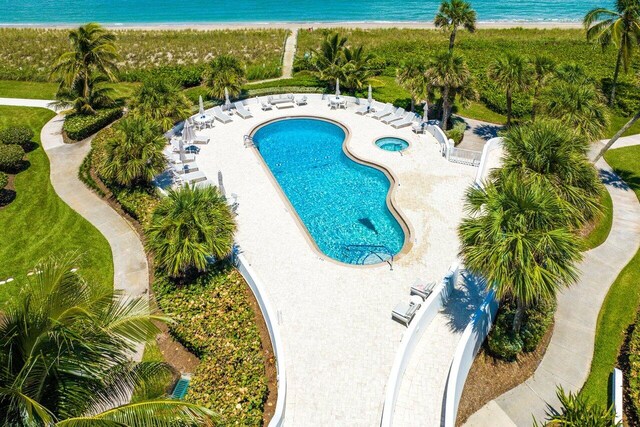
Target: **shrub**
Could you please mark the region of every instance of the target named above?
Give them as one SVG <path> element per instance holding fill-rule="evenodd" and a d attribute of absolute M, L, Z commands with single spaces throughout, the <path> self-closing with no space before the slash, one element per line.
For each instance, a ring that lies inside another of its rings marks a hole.
<path fill-rule="evenodd" d="M 21 162 L 25 154 L 25 152 L 21 146 L 14 144 L 8 145 L 0 145 L 0 171 L 11 171 L 17 169 Z"/>
<path fill-rule="evenodd" d="M 499 309 L 495 324 L 488 337 L 487 342 L 489 350 L 495 357 L 509 361 L 515 360 L 518 354 L 522 352 L 524 344 L 520 336 L 512 332 L 512 327 L 514 312 L 510 306 L 504 306 Z"/>
<path fill-rule="evenodd" d="M 0 143 L 5 144 L 15 144 L 19 145 L 24 146 L 30 143 L 34 136 L 33 132 L 30 127 L 24 126 L 11 126 L 0 130 Z"/>
<path fill-rule="evenodd" d="M 445 132 L 448 138 L 452 139 L 457 146 L 463 139 L 466 129 L 466 123 L 462 120 L 455 122 L 452 129 Z"/>
<path fill-rule="evenodd" d="M 8 177 L 6 173 L 0 172 L 0 190 L 4 189 L 7 186 L 8 182 Z"/>
<path fill-rule="evenodd" d="M 553 320 L 553 318 L 557 305 L 555 301 L 542 301 L 535 306 L 528 308 L 525 312 L 524 321 L 520 332 L 520 336 L 523 342 L 523 352 L 531 352 L 535 350 L 546 333 Z"/>
<path fill-rule="evenodd" d="M 136 188 L 132 189 L 122 188 L 113 190 L 115 197 L 122 207 L 124 211 L 140 222 L 144 226 L 148 223 L 155 208 L 159 202 L 159 198 L 148 189 Z"/>
<path fill-rule="evenodd" d="M 68 115 L 65 119 L 63 130 L 66 137 L 72 141 L 80 141 L 92 135 L 121 117 L 123 112 L 121 108 L 116 108 L 112 109 L 98 110 L 94 115 L 86 115 L 75 113 Z"/>

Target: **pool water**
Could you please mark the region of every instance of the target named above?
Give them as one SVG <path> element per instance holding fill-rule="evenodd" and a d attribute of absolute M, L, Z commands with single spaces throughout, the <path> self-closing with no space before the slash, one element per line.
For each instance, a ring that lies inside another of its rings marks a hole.
<path fill-rule="evenodd" d="M 386 151 L 397 152 L 405 150 L 409 145 L 409 143 L 403 139 L 399 138 L 391 137 L 379 138 L 375 143 L 378 147 Z"/>
<path fill-rule="evenodd" d="M 397 219 L 389 210 L 386 199 L 390 186 L 389 179 L 380 170 L 352 161 L 342 150 L 346 132 L 338 125 L 319 119 L 296 118 L 276 121 L 261 127 L 253 136 L 254 143 L 264 160 L 320 250 L 329 257 L 350 264 L 370 264 L 379 263 L 398 253 L 404 245 L 405 234 Z"/>

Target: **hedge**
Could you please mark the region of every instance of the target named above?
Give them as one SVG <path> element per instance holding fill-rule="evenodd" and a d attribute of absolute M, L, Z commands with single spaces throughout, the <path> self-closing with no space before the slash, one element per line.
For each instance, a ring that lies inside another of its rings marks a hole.
<path fill-rule="evenodd" d="M 4 145 L 0 145 L 0 171 L 13 171 L 18 168 L 21 162 L 24 157 L 25 153 L 24 149 L 20 146 L 15 144 L 6 145 L 2 144 Z"/>
<path fill-rule="evenodd" d="M 64 134 L 68 140 L 75 142 L 80 141 L 92 135 L 121 117 L 123 113 L 122 109 L 118 108 L 99 110 L 94 115 L 86 115 L 75 113 L 66 116 L 63 127 Z"/>
<path fill-rule="evenodd" d="M 2 172 L 0 172 L 0 190 L 4 189 L 7 186 L 8 182 L 8 175 Z"/>
<path fill-rule="evenodd" d="M 11 126 L 0 130 L 0 143 L 5 144 L 15 144 L 23 146 L 28 145 L 32 140 L 34 136 L 34 132 L 29 127 L 25 126 Z"/>

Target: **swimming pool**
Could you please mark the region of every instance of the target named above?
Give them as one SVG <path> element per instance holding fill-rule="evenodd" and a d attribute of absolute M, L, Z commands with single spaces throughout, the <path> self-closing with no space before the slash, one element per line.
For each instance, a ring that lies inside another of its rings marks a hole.
<path fill-rule="evenodd" d="M 306 118 L 294 118 L 275 121 L 260 127 L 253 135 L 254 144 L 319 249 L 329 257 L 348 264 L 373 264 L 382 262 L 401 251 L 405 241 L 404 229 L 389 209 L 386 198 L 390 188 L 390 182 L 386 175 L 378 169 L 355 162 L 344 153 L 342 148 L 346 135 L 342 127 L 325 120 Z"/>
<path fill-rule="evenodd" d="M 381 149 L 386 151 L 397 152 L 402 151 L 409 147 L 409 143 L 405 140 L 400 138 L 392 137 L 384 137 L 376 140 L 375 144 Z"/>

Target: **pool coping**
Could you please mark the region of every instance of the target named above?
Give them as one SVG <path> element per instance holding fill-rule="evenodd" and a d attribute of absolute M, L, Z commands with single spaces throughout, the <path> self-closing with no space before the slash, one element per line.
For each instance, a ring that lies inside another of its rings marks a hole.
<path fill-rule="evenodd" d="M 336 120 L 325 117 L 305 114 L 272 118 L 253 127 L 248 134 L 252 138 L 259 129 L 274 122 L 293 119 L 313 119 L 325 121 L 341 127 L 345 133 L 345 137 L 342 146 L 344 154 L 356 163 L 377 169 L 385 175 L 390 183 L 386 196 L 387 207 L 402 229 L 405 237 L 402 247 L 398 253 L 394 255 L 391 264 L 392 269 L 395 262 L 408 254 L 413 246 L 414 232 L 411 223 L 407 220 L 405 215 L 397 205 L 395 198 L 395 190 L 400 184 L 394 173 L 386 167 L 369 160 L 362 159 L 350 151 L 348 145 L 351 140 L 352 131 L 348 126 Z M 330 257 L 323 252 L 318 246 L 295 208 L 291 203 L 281 186 L 255 145 L 251 145 L 251 149 L 261 165 L 287 207 L 288 212 L 292 214 L 298 227 L 302 231 L 311 247 L 321 259 L 338 265 L 356 268 L 377 268 L 387 263 L 386 261 L 374 264 L 363 265 L 346 263 Z"/>

